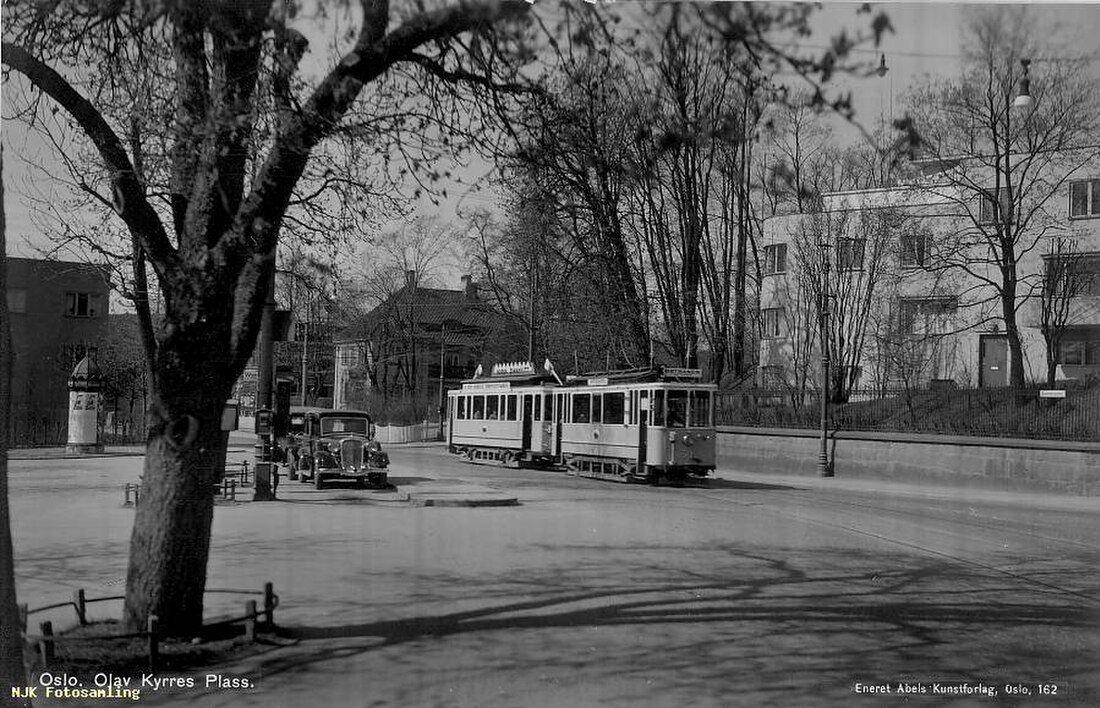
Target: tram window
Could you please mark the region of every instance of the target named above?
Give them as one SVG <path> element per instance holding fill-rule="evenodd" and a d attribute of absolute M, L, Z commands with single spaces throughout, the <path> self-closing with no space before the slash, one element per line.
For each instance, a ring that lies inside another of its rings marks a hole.
<path fill-rule="evenodd" d="M 602 394 L 592 394 L 592 422 L 597 423 L 602 421 Z"/>
<path fill-rule="evenodd" d="M 541 420 L 541 412 L 542 406 L 541 404 L 542 394 L 536 394 L 528 399 L 532 408 L 531 409 L 531 417 L 536 421 Z"/>
<path fill-rule="evenodd" d="M 462 420 L 466 418 L 466 405 L 465 407 L 466 397 L 454 397 L 453 401 L 457 419 Z"/>
<path fill-rule="evenodd" d="M 656 426 L 664 426 L 664 391 L 658 390 L 653 393 L 651 412 L 652 425 Z"/>
<path fill-rule="evenodd" d="M 624 393 L 620 392 L 603 394 L 603 422 L 607 424 L 622 424 L 625 419 L 625 398 Z"/>
<path fill-rule="evenodd" d="M 473 409 L 470 418 L 473 419 L 484 419 L 485 409 L 485 396 L 481 395 L 473 396 Z"/>
<path fill-rule="evenodd" d="M 485 418 L 489 420 L 496 420 L 499 416 L 499 397 L 494 395 L 492 396 L 488 396 L 486 401 Z"/>
<path fill-rule="evenodd" d="M 509 395 L 506 397 L 507 403 L 507 420 L 512 421 L 517 420 L 517 395 Z"/>
<path fill-rule="evenodd" d="M 692 391 L 691 422 L 691 427 L 710 427 L 711 423 L 710 419 L 711 397 L 710 392 L 704 391 Z"/>
<path fill-rule="evenodd" d="M 572 422 L 577 423 L 588 423 L 590 419 L 590 394 L 574 394 L 572 402 Z"/>
<path fill-rule="evenodd" d="M 668 391 L 667 398 L 667 427 L 686 427 L 687 423 L 688 403 L 688 391 L 682 390 Z"/>
<path fill-rule="evenodd" d="M 545 421 L 553 421 L 553 396 L 549 394 L 544 396 L 543 406 L 544 404 L 543 417 Z"/>
<path fill-rule="evenodd" d="M 563 422 L 565 419 L 565 403 L 564 405 L 565 398 L 564 394 L 558 394 L 556 403 L 557 407 L 557 422 Z"/>

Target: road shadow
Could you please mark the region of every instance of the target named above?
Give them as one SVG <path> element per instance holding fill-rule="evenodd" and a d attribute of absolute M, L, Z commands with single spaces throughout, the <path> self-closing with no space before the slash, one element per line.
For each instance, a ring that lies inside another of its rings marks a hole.
<path fill-rule="evenodd" d="M 773 548 L 764 554 L 730 544 L 708 550 L 708 562 L 672 570 L 666 564 L 629 561 L 642 550 L 634 546 L 601 550 L 602 567 L 596 558 L 493 577 L 462 580 L 457 574 L 418 572 L 390 579 L 418 591 L 383 609 L 367 598 L 344 605 L 344 622 L 337 626 L 301 623 L 279 627 L 279 637 L 302 641 L 303 651 L 266 658 L 261 669 L 265 675 L 307 670 L 308 665 L 370 653 L 372 662 L 428 661 L 449 651 L 478 656 L 486 671 L 568 675 L 571 670 L 583 670 L 586 681 L 620 681 L 625 675 L 678 683 L 678 703 L 707 706 L 724 691 L 783 691 L 788 700 L 824 693 L 840 700 L 858 680 L 1019 681 L 1026 675 L 1090 677 L 1097 655 L 1096 610 L 1069 596 L 1038 592 L 1013 578 L 976 571 L 942 559 L 899 558 L 873 552 Z M 470 604 L 472 597 L 482 606 L 454 611 L 421 611 L 450 603 Z M 1078 698 L 1097 698 L 1097 686 L 1080 682 Z M 662 547 L 660 551 L 690 555 L 700 549 Z M 588 644 L 598 641 L 598 662 L 588 656 Z"/>

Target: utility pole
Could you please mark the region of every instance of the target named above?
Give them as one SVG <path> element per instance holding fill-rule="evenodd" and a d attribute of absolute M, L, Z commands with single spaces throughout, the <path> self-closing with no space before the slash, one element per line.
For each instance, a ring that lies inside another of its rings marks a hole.
<path fill-rule="evenodd" d="M 445 322 L 441 324 L 440 347 L 439 370 L 439 439 L 444 440 L 444 420 L 446 412 L 445 383 L 444 377 L 445 359 L 445 331 L 446 327 Z"/>
<path fill-rule="evenodd" d="M 306 316 L 303 325 L 301 371 L 301 383 L 300 387 L 301 401 L 302 406 L 308 405 L 306 396 L 308 377 L 308 354 L 310 322 L 312 318 L 311 307 L 311 299 L 307 293 L 305 308 Z"/>
<path fill-rule="evenodd" d="M 266 297 L 262 311 L 258 362 L 257 401 L 257 410 L 264 409 L 268 411 L 268 424 L 266 430 L 260 430 L 260 415 L 256 414 L 257 428 L 257 441 L 255 445 L 254 467 L 255 471 L 254 492 L 253 501 L 275 501 L 273 479 L 271 414 L 274 408 L 273 384 L 274 372 L 273 352 L 275 308 L 275 282 L 276 268 L 273 262 L 270 268 Z"/>

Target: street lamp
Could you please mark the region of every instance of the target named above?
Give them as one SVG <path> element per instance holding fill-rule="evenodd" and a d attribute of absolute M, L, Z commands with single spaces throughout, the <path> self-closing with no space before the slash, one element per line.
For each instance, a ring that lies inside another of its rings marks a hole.
<path fill-rule="evenodd" d="M 1013 102 L 1013 106 L 1019 108 L 1030 108 L 1034 102 L 1030 92 L 1030 82 L 1029 71 L 1030 59 L 1021 59 L 1021 63 L 1023 70 L 1023 74 L 1020 87 L 1020 92 L 1015 98 Z"/>
<path fill-rule="evenodd" d="M 822 235 L 817 242 L 821 255 L 822 275 L 820 289 L 820 305 L 819 309 L 821 338 L 821 389 L 820 412 L 820 446 L 818 464 L 818 474 L 822 477 L 833 477 L 833 467 L 829 459 L 828 444 L 828 401 L 830 368 L 828 338 L 829 309 L 830 305 L 829 294 L 829 280 L 830 264 L 829 249 L 831 245 L 827 236 Z"/>

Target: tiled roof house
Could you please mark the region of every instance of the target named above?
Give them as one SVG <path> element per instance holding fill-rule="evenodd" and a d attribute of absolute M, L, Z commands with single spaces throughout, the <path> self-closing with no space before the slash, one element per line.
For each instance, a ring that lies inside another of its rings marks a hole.
<path fill-rule="evenodd" d="M 468 276 L 463 276 L 461 290 L 420 287 L 413 272 L 407 272 L 404 286 L 346 330 L 335 342 L 334 403 L 336 407 L 378 406 L 378 399 L 419 401 L 433 416 L 442 399 L 441 391 L 459 386 L 462 379 L 470 377 L 478 364 L 514 358 L 525 341 L 522 325 L 494 310 L 489 303 L 480 299 L 477 284 Z"/>

